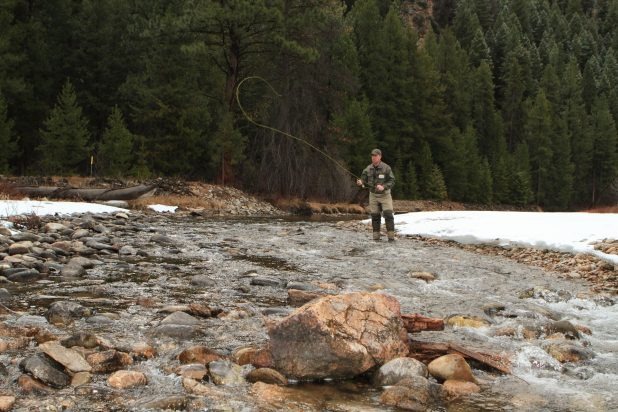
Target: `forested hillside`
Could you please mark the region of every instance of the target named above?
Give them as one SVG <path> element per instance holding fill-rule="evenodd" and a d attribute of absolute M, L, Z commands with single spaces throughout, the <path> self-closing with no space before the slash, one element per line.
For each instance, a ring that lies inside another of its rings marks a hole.
<path fill-rule="evenodd" d="M 0 173 L 27 174 L 91 174 L 102 176 L 178 176 L 236 185 L 256 192 L 336 199 L 349 198 L 352 193 L 351 176 L 315 150 L 281 134 L 251 124 L 236 103 L 236 86 L 248 76 L 261 76 L 273 86 L 257 79 L 246 81 L 238 94 L 243 106 L 255 120 L 309 141 L 358 175 L 368 162 L 371 148 L 380 147 L 397 178 L 395 197 L 402 199 L 430 198 L 483 203 L 537 204 L 551 211 L 616 202 L 618 167 L 618 0 L 424 0 L 393 2 L 385 0 L 128 0 L 5 0 L 0 3 Z"/>

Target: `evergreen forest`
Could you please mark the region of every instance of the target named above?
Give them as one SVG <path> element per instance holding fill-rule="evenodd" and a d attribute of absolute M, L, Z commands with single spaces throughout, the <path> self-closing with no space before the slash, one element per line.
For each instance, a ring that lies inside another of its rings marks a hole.
<path fill-rule="evenodd" d="M 264 194 L 348 201 L 355 192 L 354 179 L 370 161 L 371 148 L 382 148 L 384 161 L 392 166 L 396 177 L 394 198 L 450 200 L 486 204 L 537 205 L 547 210 L 570 210 L 614 203 L 618 197 L 618 2 L 614 0 L 101 0 L 0 0 L 0 174 L 154 178 L 170 176 L 227 184 Z M 276 131 L 272 127 L 307 141 L 311 147 Z M 241 110 L 237 98 L 252 120 L 272 128 L 257 127 Z"/>

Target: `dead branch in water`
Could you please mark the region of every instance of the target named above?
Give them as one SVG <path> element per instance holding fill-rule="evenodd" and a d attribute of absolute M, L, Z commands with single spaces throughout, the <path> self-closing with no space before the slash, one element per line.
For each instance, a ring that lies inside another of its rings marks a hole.
<path fill-rule="evenodd" d="M 444 343 L 426 342 L 411 340 L 409 344 L 410 351 L 408 356 L 423 362 L 428 363 L 441 356 L 452 353 L 457 353 L 468 359 L 472 359 L 486 366 L 505 374 L 511 374 L 510 361 L 504 357 L 494 354 L 481 353 L 464 347 L 454 343 Z"/>

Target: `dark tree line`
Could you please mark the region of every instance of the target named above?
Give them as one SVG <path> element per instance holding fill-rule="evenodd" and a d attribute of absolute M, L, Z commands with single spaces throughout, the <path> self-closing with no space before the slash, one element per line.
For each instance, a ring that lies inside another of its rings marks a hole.
<path fill-rule="evenodd" d="M 168 175 L 222 182 L 276 195 L 349 199 L 354 191 L 349 174 L 309 147 L 273 131 L 255 126 L 244 117 L 236 103 L 236 88 L 245 77 L 260 76 L 271 84 L 256 80 L 245 82 L 238 95 L 254 120 L 307 140 L 357 175 L 368 162 L 371 147 L 380 147 L 397 175 L 396 198 L 432 198 L 484 203 L 537 204 L 551 210 L 584 207 L 615 201 L 618 172 L 618 2 L 610 0 L 434 0 L 432 11 L 426 1 L 350 0 L 172 0 L 6 0 L 0 3 L 0 173 L 31 174 L 90 174 L 92 158 L 96 175 L 104 176 L 135 176 Z"/>

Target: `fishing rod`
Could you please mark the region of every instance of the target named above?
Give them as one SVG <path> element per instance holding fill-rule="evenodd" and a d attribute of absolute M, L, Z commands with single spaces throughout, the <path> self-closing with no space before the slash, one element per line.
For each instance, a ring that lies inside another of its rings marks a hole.
<path fill-rule="evenodd" d="M 246 81 L 255 79 L 260 80 L 267 84 L 268 86 L 276 96 L 281 97 L 281 96 L 267 80 L 259 76 L 250 76 L 241 80 L 238 84 L 235 95 L 237 103 L 241 111 L 250 123 L 262 128 L 278 133 L 307 145 L 337 165 L 337 166 L 356 179 L 361 179 L 328 154 L 309 142 L 301 138 L 271 126 L 257 122 L 245 111 L 240 101 L 240 92 L 242 84 Z"/>

